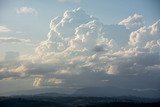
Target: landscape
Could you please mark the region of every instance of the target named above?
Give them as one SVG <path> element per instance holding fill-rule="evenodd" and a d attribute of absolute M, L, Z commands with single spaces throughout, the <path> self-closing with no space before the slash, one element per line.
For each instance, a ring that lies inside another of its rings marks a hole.
<path fill-rule="evenodd" d="M 86 0 L 0 0 L 0 107 L 160 107 L 160 11 L 160 1 L 158 0 Z"/>

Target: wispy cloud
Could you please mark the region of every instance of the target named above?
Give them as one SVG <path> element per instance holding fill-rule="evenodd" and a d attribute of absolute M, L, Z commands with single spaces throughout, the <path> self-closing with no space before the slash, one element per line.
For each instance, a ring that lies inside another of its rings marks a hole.
<path fill-rule="evenodd" d="M 17 14 L 28 14 L 37 15 L 39 13 L 33 8 L 24 6 L 24 7 L 17 8 L 16 10 Z"/>
<path fill-rule="evenodd" d="M 0 26 L 0 33 L 4 33 L 12 31 L 10 29 L 4 26 Z"/>
<path fill-rule="evenodd" d="M 0 44 L 13 43 L 27 43 L 31 41 L 28 39 L 23 39 L 11 37 L 0 37 Z"/>

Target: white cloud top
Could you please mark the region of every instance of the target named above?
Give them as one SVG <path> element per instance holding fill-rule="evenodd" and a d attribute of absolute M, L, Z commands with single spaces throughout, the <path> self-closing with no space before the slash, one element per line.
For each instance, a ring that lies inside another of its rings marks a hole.
<path fill-rule="evenodd" d="M 145 26 L 141 28 L 136 31 L 132 32 L 130 35 L 129 44 L 134 45 L 132 46 L 145 47 L 147 45 L 149 45 L 154 44 L 154 43 L 158 45 L 160 38 L 160 21 L 158 21 L 152 25 L 148 27 Z"/>
<path fill-rule="evenodd" d="M 123 25 L 127 27 L 126 28 L 130 29 L 131 28 L 138 28 L 143 26 L 144 24 L 144 20 L 142 15 L 134 14 L 133 16 L 129 16 L 129 17 L 125 19 L 120 22 L 119 21 L 119 25 Z"/>

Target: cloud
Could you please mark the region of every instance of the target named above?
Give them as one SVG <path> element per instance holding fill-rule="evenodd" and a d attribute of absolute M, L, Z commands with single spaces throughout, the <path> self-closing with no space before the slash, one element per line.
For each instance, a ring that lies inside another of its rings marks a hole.
<path fill-rule="evenodd" d="M 46 86 L 55 86 L 63 83 L 63 80 L 55 78 L 35 78 L 33 85 L 33 86 L 37 87 Z"/>
<path fill-rule="evenodd" d="M 70 43 L 70 40 L 75 37 L 75 32 L 77 27 L 90 21 L 93 21 L 93 19 L 96 19 L 91 16 L 85 13 L 85 11 L 80 8 L 76 8 L 78 9 L 70 10 L 66 10 L 63 15 L 62 17 L 57 17 L 52 20 L 51 21 L 50 26 L 50 30 L 47 36 L 49 38 L 45 41 L 42 41 L 38 47 L 37 46 L 36 52 L 40 54 L 44 52 L 50 51 L 55 52 L 61 52 L 65 50 L 69 47 Z"/>
<path fill-rule="evenodd" d="M 20 78 L 24 76 L 24 72 L 26 69 L 19 61 L 19 54 L 18 52 L 10 51 L 5 53 L 5 57 L 3 61 L 0 62 L 0 80 L 9 78 L 12 79 L 16 78 Z"/>
<path fill-rule="evenodd" d="M 0 44 L 14 43 L 29 43 L 31 41 L 28 39 L 23 39 L 11 37 L 0 37 Z"/>
<path fill-rule="evenodd" d="M 35 78 L 34 83 L 33 81 L 33 86 L 37 87 L 41 85 L 41 83 L 42 79 L 40 78 Z"/>
<path fill-rule="evenodd" d="M 0 33 L 6 33 L 12 31 L 10 29 L 4 26 L 0 26 Z"/>
<path fill-rule="evenodd" d="M 81 52 L 85 50 L 88 51 L 94 50 L 94 47 L 96 47 L 96 45 L 103 46 L 104 50 L 108 50 L 106 49 L 115 47 L 112 45 L 116 45 L 113 40 L 105 38 L 103 36 L 104 31 L 101 29 L 104 29 L 104 25 L 96 18 L 85 13 L 85 11 L 80 8 L 76 8 L 78 9 L 70 10 L 66 10 L 63 15 L 62 17 L 57 17 L 52 20 L 50 24 L 50 31 L 48 34 L 48 39 L 45 41 L 41 42 L 39 46 L 36 48 L 36 52 L 41 55 L 44 53 L 49 52 L 55 52 L 53 53 L 61 52 L 66 53 L 73 50 L 76 52 L 77 51 L 81 51 Z"/>
<path fill-rule="evenodd" d="M 96 47 L 101 46 L 102 49 L 103 47 L 103 50 L 107 50 L 106 51 L 111 48 L 113 49 L 116 44 L 115 44 L 113 40 L 109 40 L 109 39 L 103 37 L 103 32 L 100 30 L 103 29 L 103 24 L 96 20 L 92 20 L 94 21 L 91 21 L 85 24 L 83 24 L 75 29 L 76 30 L 75 33 L 76 37 L 70 41 L 71 47 L 75 49 L 73 50 L 80 50 L 78 49 L 83 50 L 85 49 L 89 51 L 95 50 Z"/>
<path fill-rule="evenodd" d="M 88 15 L 85 11 L 80 8 L 72 10 L 66 10 L 62 16 L 56 17 L 51 20 L 49 32 L 45 40 L 40 42 L 36 48 L 34 54 L 20 56 L 19 60 L 17 60 L 17 63 L 12 63 L 6 64 L 6 62 L 2 62 L 1 66 L 1 70 L 8 72 L 9 71 L 12 73 L 18 73 L 19 78 L 25 78 L 29 77 L 35 79 L 33 83 L 34 86 L 44 87 L 48 86 L 65 87 L 71 87 L 75 89 L 84 87 L 97 86 L 102 86 L 113 85 L 118 87 L 133 88 L 153 88 L 157 89 L 160 88 L 158 84 L 160 80 L 160 53 L 159 49 L 160 45 L 159 34 L 160 36 L 159 25 L 159 21 L 148 27 L 143 24 L 142 16 L 136 14 L 122 21 L 124 23 L 113 25 L 105 25 L 95 17 Z M 13 76 L 9 75 L 4 77 L 5 78 L 11 77 Z M 1 78 L 4 76 L 2 74 Z"/>
<path fill-rule="evenodd" d="M 160 21 L 158 21 L 152 25 L 148 27 L 145 26 L 141 28 L 136 31 L 132 32 L 130 35 L 129 44 L 135 46 L 142 47 L 146 47 L 144 46 L 148 47 L 152 47 L 150 48 L 156 47 L 158 48 L 159 47 L 160 35 L 159 37 L 160 31 Z"/>
<path fill-rule="evenodd" d="M 118 25 L 123 25 L 127 27 L 125 28 L 132 29 L 136 29 L 143 26 L 144 24 L 144 20 L 142 15 L 134 14 L 133 16 L 129 16 L 129 17 L 125 19 L 118 23 L 120 24 Z"/>
<path fill-rule="evenodd" d="M 80 8 L 76 8 L 78 9 L 70 10 L 66 10 L 63 15 L 62 17 L 57 17 L 52 20 L 50 25 L 51 29 L 52 30 L 53 30 L 59 35 L 60 35 L 65 38 L 69 36 L 72 36 L 74 34 L 75 28 L 82 24 L 84 24 L 88 22 L 93 20 L 94 18 L 91 16 L 85 13 L 85 11 Z"/>
<path fill-rule="evenodd" d="M 159 34 L 158 22 L 147 28 L 144 25 L 143 16 L 136 14 L 125 19 L 117 25 L 105 25 L 98 20 L 97 18 L 87 15 L 82 9 L 78 8 L 73 10 L 67 10 L 62 17 L 57 17 L 52 20 L 50 25 L 50 29 L 47 40 L 43 41 L 36 49 L 36 53 L 40 55 L 47 63 L 53 63 L 54 59 L 59 59 L 58 61 L 56 60 L 57 64 L 64 66 L 55 67 L 55 71 L 53 73 L 53 77 L 61 79 L 65 81 L 63 85 L 75 86 L 71 81 L 75 81 L 75 77 L 79 76 L 79 80 L 76 81 L 77 87 L 86 86 L 93 83 L 97 85 L 97 86 L 105 84 L 101 80 L 108 80 L 110 84 L 114 83 L 118 86 L 124 82 L 123 77 L 125 76 L 135 78 L 130 80 L 126 79 L 128 81 L 128 87 L 129 87 L 130 81 L 135 82 L 138 80 L 145 81 L 150 81 L 152 85 L 143 84 L 139 83 L 136 87 L 138 88 L 141 84 L 143 88 L 151 86 L 156 87 L 157 82 L 154 80 L 149 80 L 145 77 L 152 74 L 157 80 L 159 76 L 157 75 L 159 67 L 156 67 L 160 65 L 159 57 L 159 53 L 156 49 L 148 50 L 147 47 L 156 47 L 158 50 L 159 44 L 159 40 L 155 42 L 152 40 L 156 40 Z M 134 34 L 141 45 L 147 39 L 138 40 L 143 36 L 140 36 L 145 32 L 144 36 L 151 35 L 152 39 L 150 38 L 146 41 L 144 45 L 140 46 L 135 41 L 133 36 Z M 44 81 L 52 77 L 51 72 L 47 72 L 50 74 L 45 74 Z M 118 81 L 114 81 L 113 76 L 121 81 L 119 84 Z M 86 79 L 93 77 L 96 81 Z M 97 76 L 103 74 L 102 79 Z M 97 72 L 97 74 L 92 76 L 93 72 Z M 154 67 L 157 71 L 150 69 Z M 143 74 L 144 78 L 139 79 L 142 75 Z M 82 77 L 87 74 L 86 78 Z M 80 81 L 83 79 L 83 83 L 78 81 Z M 140 28 L 141 26 L 145 27 Z M 155 39 L 153 35 L 155 35 Z M 153 81 L 155 84 L 153 85 Z M 78 17 L 81 16 L 81 18 Z"/>
<path fill-rule="evenodd" d="M 30 7 L 24 7 L 26 6 L 18 8 L 16 10 L 17 14 L 28 14 L 37 15 L 38 13 L 35 9 Z"/>

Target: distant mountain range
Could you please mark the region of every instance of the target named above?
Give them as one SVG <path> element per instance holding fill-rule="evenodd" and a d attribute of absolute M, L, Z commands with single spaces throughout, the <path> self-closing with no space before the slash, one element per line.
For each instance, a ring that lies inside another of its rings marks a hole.
<path fill-rule="evenodd" d="M 55 93 L 57 95 L 62 95 L 57 92 L 61 91 L 63 93 L 66 93 L 62 91 L 64 90 L 60 89 L 52 88 L 40 88 L 38 89 L 24 90 L 22 90 L 10 92 L 0 94 L 0 96 L 13 96 L 28 95 L 46 95 L 44 94 L 49 95 L 50 92 L 50 96 L 51 95 Z"/>
<path fill-rule="evenodd" d="M 140 90 L 140 89 L 138 90 L 134 89 L 136 90 L 130 89 L 120 88 L 109 86 L 105 87 L 93 87 L 83 88 L 78 90 L 73 94 L 78 95 L 85 96 L 89 96 L 94 97 L 92 96 L 102 97 L 106 97 L 104 96 L 110 97 L 125 96 L 135 96 L 149 98 L 160 98 L 160 90 L 151 90 L 153 89 Z"/>
<path fill-rule="evenodd" d="M 58 97 L 75 96 L 92 97 L 112 97 L 129 96 L 134 96 L 146 98 L 159 98 L 160 100 L 160 90 L 153 90 L 151 89 L 141 90 L 126 89 L 109 86 L 105 87 L 93 87 L 83 88 L 79 89 L 72 93 L 60 93 L 59 94 L 60 90 L 51 88 L 35 89 L 31 90 L 26 90 L 18 91 L 7 93 L 1 94 L 0 96 L 14 96 L 29 95 L 27 96 L 32 95 L 41 96 Z"/>
<path fill-rule="evenodd" d="M 106 87 L 91 87 L 79 89 L 72 93 L 71 93 L 66 94 L 54 92 L 58 90 L 56 90 L 52 88 L 47 88 L 30 90 L 26 90 L 9 93 L 3 94 L 5 95 L 9 95 L 3 97 L 1 94 L 0 101 L 0 107 L 107 107 L 156 107 L 160 107 L 160 90 L 137 90 L 125 89 L 114 87 L 108 86 Z"/>

